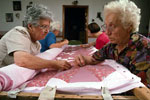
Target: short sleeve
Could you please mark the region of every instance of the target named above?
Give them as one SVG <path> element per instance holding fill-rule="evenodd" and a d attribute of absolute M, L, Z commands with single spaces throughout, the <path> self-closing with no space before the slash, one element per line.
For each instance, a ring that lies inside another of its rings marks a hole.
<path fill-rule="evenodd" d="M 7 48 L 7 50 L 8 54 L 9 54 L 15 51 L 25 51 L 30 53 L 30 48 L 31 40 L 30 40 L 28 35 L 23 33 L 22 33 L 16 29 L 12 29 L 14 30 L 11 30 L 7 37 L 5 39 L 6 44 Z"/>

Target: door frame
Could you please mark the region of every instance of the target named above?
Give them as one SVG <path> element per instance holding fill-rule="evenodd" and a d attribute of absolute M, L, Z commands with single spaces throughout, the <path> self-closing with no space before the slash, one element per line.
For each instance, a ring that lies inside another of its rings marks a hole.
<path fill-rule="evenodd" d="M 89 15 L 88 17 L 89 13 L 88 15 L 89 7 L 88 5 L 79 5 L 81 6 L 77 5 L 63 5 L 63 9 L 62 13 L 63 11 L 62 16 L 62 28 L 63 26 L 62 35 L 64 40 L 65 36 L 65 33 L 64 35 L 65 31 L 65 8 L 85 8 L 85 13 L 86 15 L 85 14 L 86 18 L 85 17 L 86 23 L 85 24 L 87 27 L 88 23 Z M 88 43 L 88 36 L 87 31 L 85 37 L 86 35 L 85 39 L 86 37 L 86 41 L 84 42 Z"/>

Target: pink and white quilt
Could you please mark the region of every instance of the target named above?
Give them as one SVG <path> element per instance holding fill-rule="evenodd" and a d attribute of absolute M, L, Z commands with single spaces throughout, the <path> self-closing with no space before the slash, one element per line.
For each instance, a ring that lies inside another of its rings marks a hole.
<path fill-rule="evenodd" d="M 27 86 L 23 91 L 25 92 L 29 92 L 38 93 L 46 86 L 57 87 L 57 92 L 62 93 L 74 94 L 95 95 L 100 95 L 101 93 L 101 87 L 104 86 L 108 88 L 110 90 L 111 94 L 121 93 L 132 89 L 136 87 L 143 86 L 145 86 L 140 82 L 140 78 L 136 76 L 129 72 L 126 68 L 112 60 L 106 60 L 103 62 L 99 64 L 95 65 L 87 65 L 83 67 L 79 67 L 74 65 L 73 60 L 74 62 L 74 57 L 80 54 L 85 55 L 91 55 L 97 50 L 93 47 L 87 48 L 83 48 L 79 46 L 75 46 L 73 45 L 71 46 L 65 46 L 62 48 L 57 48 L 50 50 L 47 51 L 42 54 L 38 55 L 38 56 L 43 58 L 46 59 L 61 60 L 65 60 L 71 63 L 72 67 L 71 69 L 64 71 L 58 71 L 50 69 L 44 69 L 40 71 L 42 72 L 37 72 L 33 70 L 32 74 L 27 73 L 30 77 L 31 78 L 27 77 L 24 81 L 25 83 L 28 79 L 29 82 Z M 13 89 L 19 85 L 12 87 L 16 80 L 11 77 L 11 75 L 8 77 L 4 77 L 8 80 L 7 84 L 12 84 L 11 87 L 7 87 L 6 90 Z M 2 72 L 0 69 L 0 78 L 5 73 L 4 71 L 2 75 L 1 72 Z M 18 75 L 17 73 L 18 77 L 22 77 Z M 19 84 L 21 83 L 16 82 Z M 29 70 L 31 69 L 26 69 Z"/>

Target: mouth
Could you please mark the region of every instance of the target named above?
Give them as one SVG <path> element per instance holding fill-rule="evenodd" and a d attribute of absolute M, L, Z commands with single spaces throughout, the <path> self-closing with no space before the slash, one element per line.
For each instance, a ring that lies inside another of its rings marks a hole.
<path fill-rule="evenodd" d="M 48 34 L 49 33 L 43 33 L 44 36 Z"/>

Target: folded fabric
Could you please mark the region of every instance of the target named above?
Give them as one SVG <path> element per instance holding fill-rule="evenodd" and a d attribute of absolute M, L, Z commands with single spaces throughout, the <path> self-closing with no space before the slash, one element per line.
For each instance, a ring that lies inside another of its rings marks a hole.
<path fill-rule="evenodd" d="M 13 89 L 14 89 L 24 83 L 28 80 L 34 77 L 39 71 L 34 70 L 25 68 L 18 66 L 16 64 L 13 64 L 0 68 L 0 91 L 7 91 Z M 43 53 L 36 55 L 39 57 L 44 59 L 51 60 L 55 58 L 64 48 L 54 48 L 49 50 L 48 50 Z M 47 69 L 43 69 L 42 71 L 46 70 Z"/>

